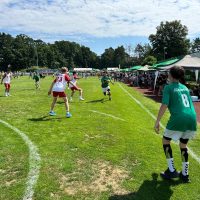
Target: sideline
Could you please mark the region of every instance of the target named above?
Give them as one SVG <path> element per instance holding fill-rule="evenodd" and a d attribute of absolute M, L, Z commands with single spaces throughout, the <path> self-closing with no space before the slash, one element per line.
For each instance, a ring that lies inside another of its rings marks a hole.
<path fill-rule="evenodd" d="M 29 171 L 27 179 L 25 192 L 23 198 L 23 200 L 32 200 L 34 192 L 34 188 L 37 182 L 39 176 L 40 170 L 40 163 L 41 159 L 39 153 L 38 154 L 38 149 L 32 142 L 28 137 L 28 136 L 15 127 L 4 121 L 0 119 L 0 123 L 9 128 L 18 134 L 23 140 L 28 147 L 29 151 Z"/>
<path fill-rule="evenodd" d="M 121 118 L 119 118 L 110 114 L 103 113 L 98 111 L 92 110 L 90 110 L 91 112 L 96 113 L 110 117 L 111 117 L 118 120 L 125 121 L 127 121 Z"/>
<path fill-rule="evenodd" d="M 139 101 L 132 95 L 119 83 L 118 84 L 123 91 L 132 99 L 146 112 L 155 120 L 156 120 L 156 116 L 149 110 Z M 198 157 L 191 148 L 188 148 L 190 154 L 200 165 L 200 157 Z M 165 129 L 164 125 L 161 123 L 160 122 L 160 126 L 164 129 Z"/>

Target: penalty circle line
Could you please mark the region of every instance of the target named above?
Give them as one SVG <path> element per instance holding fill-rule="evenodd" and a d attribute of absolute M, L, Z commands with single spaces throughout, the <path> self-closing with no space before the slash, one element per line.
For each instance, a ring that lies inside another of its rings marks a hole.
<path fill-rule="evenodd" d="M 28 136 L 21 131 L 15 127 L 4 121 L 0 119 L 0 123 L 17 133 L 23 140 L 28 147 L 29 151 L 29 171 L 26 184 L 26 188 L 24 193 L 23 200 L 32 200 L 35 186 L 39 177 L 40 169 L 40 164 L 41 158 L 38 152 L 38 149 L 29 138 Z"/>
<path fill-rule="evenodd" d="M 133 100 L 146 112 L 155 120 L 156 120 L 156 116 L 138 100 L 132 95 L 119 83 L 118 84 L 123 91 Z M 200 164 L 200 157 L 197 155 L 195 153 L 191 148 L 188 148 L 189 151 L 191 156 Z M 164 129 L 165 129 L 164 125 L 161 123 L 160 122 L 160 126 Z"/>

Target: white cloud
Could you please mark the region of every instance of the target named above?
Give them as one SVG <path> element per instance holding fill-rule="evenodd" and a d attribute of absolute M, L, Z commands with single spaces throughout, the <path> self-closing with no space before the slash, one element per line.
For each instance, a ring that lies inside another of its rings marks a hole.
<path fill-rule="evenodd" d="M 200 0 L 140 0 L 142 1 L 134 0 L 0 0 L 0 30 L 16 31 L 26 33 L 34 33 L 40 35 L 66 35 L 70 36 L 75 35 L 91 35 L 97 37 L 135 36 L 147 36 L 156 31 L 156 26 L 158 26 L 161 21 L 181 20 L 183 24 L 188 27 L 190 35 L 197 35 L 200 31 Z"/>

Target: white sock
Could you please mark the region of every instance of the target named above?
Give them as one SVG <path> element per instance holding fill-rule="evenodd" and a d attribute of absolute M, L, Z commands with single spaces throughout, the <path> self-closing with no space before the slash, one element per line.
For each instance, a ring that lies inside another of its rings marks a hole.
<path fill-rule="evenodd" d="M 184 176 L 188 175 L 189 166 L 189 162 L 182 162 L 182 173 Z"/>
<path fill-rule="evenodd" d="M 170 172 L 174 172 L 175 170 L 174 163 L 174 159 L 172 158 L 168 159 L 167 158 L 168 167 L 170 171 Z"/>

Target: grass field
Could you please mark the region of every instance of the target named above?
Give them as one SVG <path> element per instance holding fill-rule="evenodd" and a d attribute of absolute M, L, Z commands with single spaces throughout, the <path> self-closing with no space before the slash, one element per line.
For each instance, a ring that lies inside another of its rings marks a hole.
<path fill-rule="evenodd" d="M 165 170 L 167 166 L 164 154 L 162 149 L 161 138 L 153 131 L 154 121 L 151 116 L 135 103 L 133 99 L 125 93 L 118 83 L 111 87 L 113 95 L 112 101 L 108 101 L 101 93 L 100 83 L 97 78 L 90 78 L 86 80 L 80 80 L 79 84 L 84 90 L 85 102 L 79 102 L 77 93 L 75 96 L 74 102 L 70 104 L 70 109 L 73 117 L 68 120 L 65 116 L 65 112 L 64 105 L 60 99 L 55 109 L 57 116 L 53 117 L 48 116 L 51 102 L 51 98 L 46 95 L 53 77 L 46 77 L 41 83 L 41 90 L 36 91 L 34 87 L 34 82 L 27 77 L 23 77 L 12 81 L 12 86 L 11 97 L 3 97 L 3 86 L 0 87 L 0 119 L 7 122 L 21 131 L 28 136 L 38 149 L 41 158 L 39 178 L 34 189 L 33 200 L 129 200 L 196 200 L 200 199 L 200 191 L 199 178 L 200 164 L 190 156 L 190 174 L 192 183 L 188 184 L 182 184 L 179 180 L 171 181 L 164 181 L 159 176 L 160 171 Z M 23 199 L 29 170 L 29 149 L 20 136 L 14 131 L 0 123 L 0 200 L 14 200 Z M 157 115 L 159 104 L 143 96 L 126 85 L 122 84 L 120 85 L 137 99 L 155 115 Z M 180 171 L 181 165 L 180 151 L 177 145 L 173 144 L 173 152 L 175 159 L 175 165 Z M 200 138 L 199 134 L 195 140 L 190 142 L 189 146 L 199 158 L 200 156 L 199 142 Z M 164 117 L 163 124 L 165 125 L 169 116 L 168 112 Z"/>

